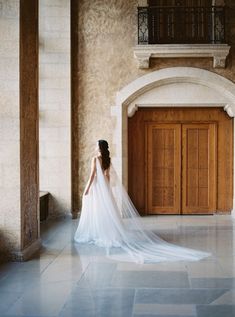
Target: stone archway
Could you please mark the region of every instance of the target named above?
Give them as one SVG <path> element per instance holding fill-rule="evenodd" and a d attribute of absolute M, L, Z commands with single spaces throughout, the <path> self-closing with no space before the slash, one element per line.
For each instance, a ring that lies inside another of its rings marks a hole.
<path fill-rule="evenodd" d="M 230 117 L 234 117 L 235 113 L 235 84 L 229 80 L 215 73 L 202 69 L 190 67 L 174 67 L 170 68 L 161 69 L 140 77 L 123 88 L 117 93 L 115 106 L 111 107 L 111 113 L 116 119 L 116 124 L 114 132 L 114 136 L 112 142 L 116 149 L 115 155 L 113 157 L 113 162 L 125 186 L 129 183 L 127 177 L 128 173 L 128 117 L 132 117 L 139 107 L 193 107 L 197 106 L 200 107 L 222 107 Z M 233 204 L 233 212 L 235 209 L 235 187 L 234 185 Z M 176 94 L 176 90 L 182 92 Z M 235 184 L 235 172 L 233 178 Z M 188 91 L 185 95 L 182 93 Z"/>

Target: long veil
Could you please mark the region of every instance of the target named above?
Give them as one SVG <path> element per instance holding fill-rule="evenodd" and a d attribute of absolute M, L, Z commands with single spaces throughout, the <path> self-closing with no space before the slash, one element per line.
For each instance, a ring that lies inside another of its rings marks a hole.
<path fill-rule="evenodd" d="M 85 197 L 83 194 L 83 205 L 81 219 L 74 238 L 76 242 L 84 242 L 93 243 L 106 248 L 106 252 L 107 256 L 113 259 L 123 261 L 129 261 L 141 263 L 150 263 L 166 261 L 177 261 L 182 260 L 193 261 L 201 259 L 212 255 L 209 253 L 179 246 L 169 243 L 162 239 L 152 231 L 146 228 L 142 218 L 139 214 L 127 193 L 118 176 L 112 164 L 110 167 L 110 182 L 104 175 L 99 160 L 96 158 L 96 178 L 91 187 L 91 193 Z M 88 226 L 87 220 L 89 216 L 89 222 L 92 222 L 92 226 Z"/>

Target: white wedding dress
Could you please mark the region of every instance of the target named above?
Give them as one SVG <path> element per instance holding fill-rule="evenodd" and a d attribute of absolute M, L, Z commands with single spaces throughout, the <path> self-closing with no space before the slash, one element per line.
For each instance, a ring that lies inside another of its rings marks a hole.
<path fill-rule="evenodd" d="M 191 261 L 199 260 L 212 255 L 208 253 L 175 245 L 167 242 L 160 238 L 153 232 L 145 228 L 143 220 L 137 211 L 124 188 L 119 180 L 115 171 L 112 165 L 110 167 L 110 181 L 108 181 L 102 170 L 100 161 L 97 157 L 95 160 L 96 168 L 96 175 L 91 187 L 88 195 L 83 195 L 82 209 L 78 227 L 75 234 L 74 239 L 77 243 L 92 243 L 105 248 L 107 256 L 120 261 L 130 261 L 140 263 L 151 263 L 165 261 L 178 261 L 180 260 Z"/>

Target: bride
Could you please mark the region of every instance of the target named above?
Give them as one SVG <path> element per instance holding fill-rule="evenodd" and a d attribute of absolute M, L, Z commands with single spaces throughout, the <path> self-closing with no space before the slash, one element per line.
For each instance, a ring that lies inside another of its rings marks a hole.
<path fill-rule="evenodd" d="M 81 217 L 74 238 L 77 243 L 92 243 L 105 248 L 107 255 L 113 259 L 124 261 L 132 261 L 140 263 L 151 263 L 165 261 L 177 261 L 181 260 L 192 261 L 202 259 L 211 255 L 208 253 L 171 244 L 158 237 L 155 233 L 145 227 L 142 219 L 129 197 L 125 189 L 120 182 L 112 165 L 109 150 L 108 142 L 104 140 L 98 140 L 96 149 L 99 154 L 92 158 L 91 173 L 83 195 Z"/>

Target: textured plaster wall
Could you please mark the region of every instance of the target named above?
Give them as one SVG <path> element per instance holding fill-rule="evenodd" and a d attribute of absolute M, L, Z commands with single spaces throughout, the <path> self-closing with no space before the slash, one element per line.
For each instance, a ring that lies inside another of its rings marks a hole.
<path fill-rule="evenodd" d="M 150 69 L 146 70 L 138 70 L 137 63 L 133 56 L 133 47 L 137 42 L 137 10 L 138 0 L 132 0 L 128 1 L 122 0 L 96 0 L 92 1 L 80 0 L 79 26 L 80 30 L 79 37 L 80 84 L 79 89 L 80 102 L 79 109 L 79 126 L 80 148 L 79 158 L 80 166 L 80 198 L 84 187 L 85 183 L 89 174 L 90 162 L 89 162 L 96 140 L 100 138 L 105 138 L 110 142 L 111 148 L 111 154 L 115 155 L 115 136 L 113 133 L 113 128 L 116 123 L 110 113 L 110 107 L 115 104 L 115 98 L 117 91 L 138 77 L 152 71 L 166 67 L 185 66 L 197 67 L 216 72 L 229 79 L 235 81 L 235 56 L 234 52 L 235 36 L 235 3 L 231 0 L 226 2 L 230 8 L 228 11 L 228 31 L 229 43 L 232 47 L 231 52 L 226 69 L 214 69 L 212 65 L 212 59 L 163 59 L 152 59 Z M 144 4 L 142 0 L 140 5 Z"/>
<path fill-rule="evenodd" d="M 19 1 L 7 0 L 1 0 L 0 3 L 0 252 L 2 253 L 7 248 L 11 247 L 18 248 L 20 244 L 20 186 L 19 133 Z"/>
<path fill-rule="evenodd" d="M 133 57 L 133 52 L 132 48 L 136 41 L 137 30 L 136 23 L 136 13 L 137 1 L 133 0 L 127 1 L 103 0 L 87 1 L 83 0 L 80 2 L 79 23 L 80 32 L 79 35 L 79 61 L 80 73 L 79 96 L 80 100 L 79 111 L 79 127 L 80 149 L 79 161 L 80 163 L 80 196 L 82 192 L 89 173 L 90 163 L 90 159 L 93 154 L 96 140 L 100 138 L 106 139 L 110 142 L 111 153 L 115 153 L 115 147 L 111 146 L 113 137 L 112 132 L 115 123 L 110 115 L 110 107 L 114 104 L 116 92 L 138 76 L 145 73 L 144 71 L 139 71 L 136 62 Z"/>
<path fill-rule="evenodd" d="M 66 0 L 39 0 L 39 36 L 40 40 L 39 53 L 39 90 L 40 128 L 39 137 L 40 147 L 39 151 L 40 159 L 40 190 L 51 192 L 50 205 L 50 216 L 57 216 L 71 211 L 70 199 L 71 193 L 71 177 L 70 166 L 71 162 L 70 147 L 70 1 Z"/>

